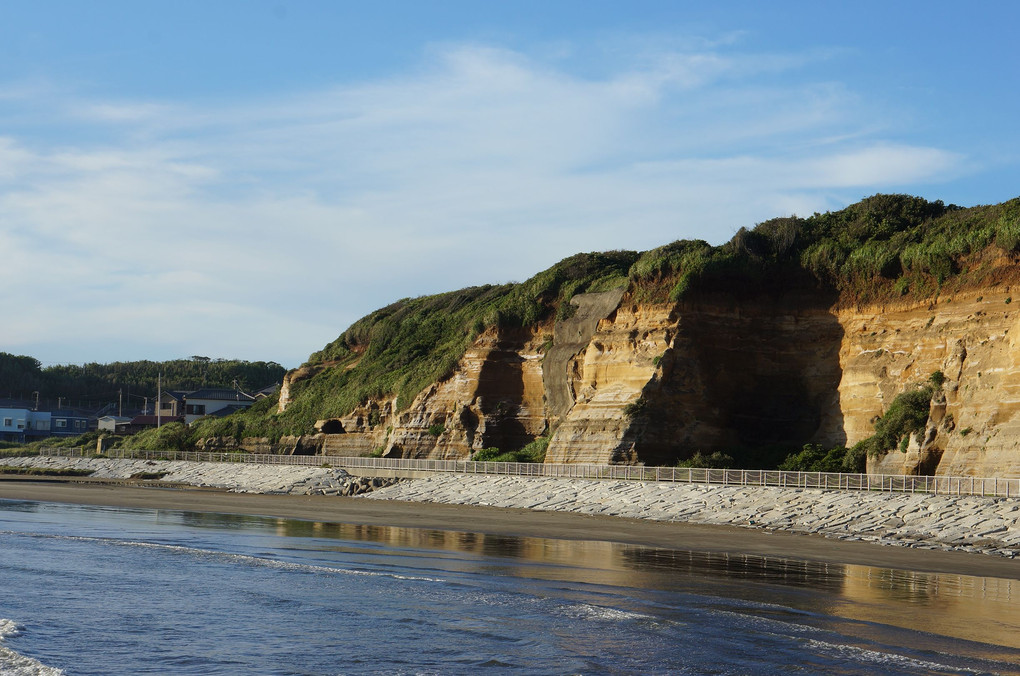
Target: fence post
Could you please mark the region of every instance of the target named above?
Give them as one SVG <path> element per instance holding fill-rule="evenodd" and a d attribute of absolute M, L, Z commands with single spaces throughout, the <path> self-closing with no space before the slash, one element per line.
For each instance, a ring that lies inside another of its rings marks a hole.
<path fill-rule="evenodd" d="M 233 463 L 251 463 L 299 466 L 312 466 L 325 463 L 338 467 L 410 470 L 467 474 L 490 474 L 512 476 L 538 476 L 589 479 L 619 479 L 664 482 L 662 481 L 747 486 L 752 485 L 752 475 L 757 486 L 768 486 L 830 489 L 829 476 L 835 474 L 836 488 L 840 490 L 899 491 L 903 492 L 953 495 L 954 477 L 956 485 L 956 495 L 977 495 L 1012 498 L 1020 497 L 1020 479 L 1005 478 L 1001 489 L 998 477 L 926 476 L 853 474 L 818 472 L 797 472 L 736 469 L 683 468 L 678 473 L 676 467 L 667 468 L 626 465 L 562 464 L 457 461 L 414 458 L 371 458 L 332 456 L 284 456 L 254 453 L 197 452 L 111 449 L 110 458 Z M 86 457 L 83 449 L 76 447 L 60 448 L 42 447 L 38 454 L 72 458 Z M 964 489 L 964 479 L 969 479 L 969 489 Z M 992 480 L 992 490 L 988 491 L 988 479 Z"/>

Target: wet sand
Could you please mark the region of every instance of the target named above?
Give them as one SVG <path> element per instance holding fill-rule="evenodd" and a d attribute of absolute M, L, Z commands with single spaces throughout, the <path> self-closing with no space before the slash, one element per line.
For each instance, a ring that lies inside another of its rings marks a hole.
<path fill-rule="evenodd" d="M 546 511 L 318 496 L 238 494 L 215 490 L 155 488 L 96 482 L 90 483 L 24 480 L 0 480 L 0 499 L 254 515 L 324 522 L 390 526 L 575 540 L 606 541 L 670 549 L 739 554 L 830 563 L 854 564 L 916 571 L 1020 579 L 1020 561 L 963 552 L 916 549 L 828 539 L 819 536 L 759 531 L 733 527 L 662 522 Z"/>

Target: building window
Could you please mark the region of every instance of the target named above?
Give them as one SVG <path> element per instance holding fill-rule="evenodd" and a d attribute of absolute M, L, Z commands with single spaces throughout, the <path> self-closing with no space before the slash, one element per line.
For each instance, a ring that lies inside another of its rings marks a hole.
<path fill-rule="evenodd" d="M 205 415 L 205 405 L 194 405 L 190 404 L 186 406 L 186 413 L 190 415 Z"/>
<path fill-rule="evenodd" d="M 11 427 L 13 424 L 13 419 L 11 418 L 4 418 L 4 426 L 7 427 Z"/>
<path fill-rule="evenodd" d="M 76 420 L 75 423 L 75 428 L 78 429 L 84 429 L 86 426 L 86 421 L 82 420 Z"/>
<path fill-rule="evenodd" d="M 18 419 L 17 429 L 21 430 L 25 429 L 25 420 L 23 419 Z"/>
<path fill-rule="evenodd" d="M 68 422 L 64 419 L 57 419 L 55 422 L 55 427 L 59 429 L 64 428 L 66 428 Z"/>
<path fill-rule="evenodd" d="M 160 410 L 172 410 L 173 406 L 174 405 L 170 402 L 160 402 Z"/>

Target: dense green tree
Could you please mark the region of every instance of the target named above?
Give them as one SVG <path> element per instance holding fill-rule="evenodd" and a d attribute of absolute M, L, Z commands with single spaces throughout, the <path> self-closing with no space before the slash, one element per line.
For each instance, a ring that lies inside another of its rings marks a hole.
<path fill-rule="evenodd" d="M 276 362 L 255 362 L 199 357 L 161 362 L 151 361 L 117 362 L 108 364 L 56 365 L 43 368 L 37 359 L 0 352 L 0 395 L 28 399 L 37 391 L 42 401 L 89 402 L 94 406 L 117 401 L 120 394 L 153 398 L 157 392 L 158 380 L 161 374 L 164 389 L 192 390 L 203 388 L 228 388 L 236 385 L 246 392 L 281 382 L 286 369 Z"/>

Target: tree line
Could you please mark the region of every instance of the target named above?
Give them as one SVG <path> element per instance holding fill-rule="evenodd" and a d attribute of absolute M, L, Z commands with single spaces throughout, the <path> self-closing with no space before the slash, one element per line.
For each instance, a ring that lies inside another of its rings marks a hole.
<path fill-rule="evenodd" d="M 160 362 L 146 360 L 142 361 L 43 366 L 33 357 L 0 352 L 0 397 L 31 400 L 38 396 L 40 401 L 69 403 L 88 402 L 93 406 L 122 400 L 126 408 L 136 405 L 144 396 L 151 400 L 156 394 L 161 373 L 163 389 L 190 390 L 205 388 L 231 388 L 235 385 L 247 393 L 281 382 L 286 369 L 276 362 L 215 359 L 201 356 Z"/>

